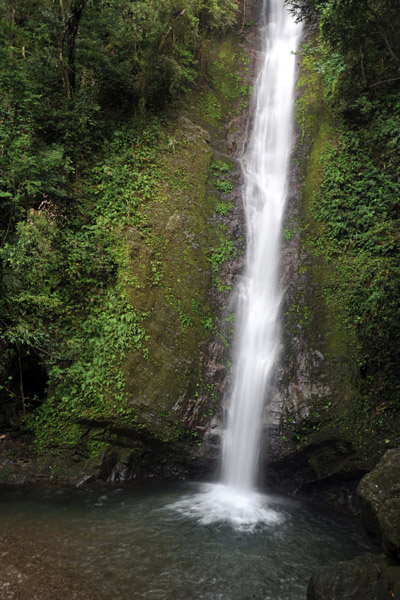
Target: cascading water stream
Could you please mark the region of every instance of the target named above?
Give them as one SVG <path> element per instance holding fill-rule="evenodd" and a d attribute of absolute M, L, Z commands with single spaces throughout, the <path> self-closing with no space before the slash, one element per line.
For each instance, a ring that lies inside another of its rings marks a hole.
<path fill-rule="evenodd" d="M 250 139 L 242 161 L 244 176 L 244 205 L 247 228 L 247 250 L 245 275 L 238 291 L 236 361 L 228 420 L 224 441 L 223 468 L 223 481 L 228 485 L 244 491 L 249 491 L 254 488 L 260 437 L 260 424 L 270 381 L 279 352 L 280 340 L 278 319 L 281 297 L 278 281 L 279 251 L 283 215 L 287 193 L 288 169 L 292 137 L 292 117 L 294 100 L 295 64 L 295 53 L 300 35 L 300 26 L 294 22 L 284 5 L 284 0 L 269 0 L 268 24 L 264 23 L 263 49 L 265 57 L 264 63 L 256 84 L 254 100 L 254 122 Z M 267 20 L 267 0 L 263 1 L 263 14 Z"/>
<path fill-rule="evenodd" d="M 262 25 L 264 62 L 256 83 L 253 99 L 254 118 L 251 134 L 241 162 L 244 174 L 244 192 L 243 196 L 247 230 L 247 245 L 245 273 L 238 289 L 236 348 L 232 390 L 227 424 L 223 445 L 223 475 L 221 484 L 205 486 L 204 492 L 174 504 L 175 509 L 204 523 L 225 521 L 242 528 L 253 528 L 256 523 L 279 522 L 280 516 L 269 508 L 266 497 L 255 492 L 257 461 L 260 443 L 262 414 L 280 347 L 279 314 L 281 295 L 278 278 L 279 262 L 279 248 L 287 190 L 289 159 L 291 151 L 296 57 L 295 53 L 301 34 L 301 28 L 288 13 L 283 0 L 262 0 L 263 21 Z"/>

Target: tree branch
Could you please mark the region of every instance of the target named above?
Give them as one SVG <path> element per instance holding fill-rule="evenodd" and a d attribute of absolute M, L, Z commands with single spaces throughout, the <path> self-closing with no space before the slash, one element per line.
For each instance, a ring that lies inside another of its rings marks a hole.
<path fill-rule="evenodd" d="M 186 9 L 183 9 L 175 18 L 173 22 L 168 29 L 166 33 L 160 43 L 159 48 L 159 52 L 167 40 L 167 39 L 173 29 L 173 26 L 176 21 L 182 16 L 186 13 Z"/>
<path fill-rule="evenodd" d="M 400 77 L 395 77 L 397 78 L 394 78 L 383 80 L 380 81 L 370 85 L 369 87 L 371 88 L 387 83 L 389 83 L 400 80 Z"/>

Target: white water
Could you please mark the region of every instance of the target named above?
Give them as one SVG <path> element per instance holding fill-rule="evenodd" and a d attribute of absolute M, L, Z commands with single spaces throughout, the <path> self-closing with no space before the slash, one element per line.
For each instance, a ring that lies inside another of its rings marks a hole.
<path fill-rule="evenodd" d="M 247 251 L 245 276 L 238 292 L 238 304 L 237 355 L 227 427 L 224 440 L 223 479 L 228 486 L 247 492 L 254 487 L 260 438 L 262 414 L 280 347 L 279 316 L 281 297 L 278 281 L 279 249 L 287 189 L 289 159 L 291 151 L 296 58 L 294 54 L 299 40 L 300 26 L 294 22 L 284 6 L 283 0 L 269 0 L 269 24 L 265 27 L 264 44 L 265 60 L 255 88 L 254 123 L 247 150 L 242 160 L 245 181 L 244 192 L 244 204 L 247 228 Z"/>
<path fill-rule="evenodd" d="M 294 23 L 284 5 L 284 0 L 263 0 L 263 44 L 264 62 L 256 83 L 253 100 L 254 122 L 242 164 L 244 175 L 244 205 L 247 228 L 247 246 L 245 274 L 238 290 L 238 298 L 235 366 L 233 372 L 233 384 L 223 448 L 223 475 L 221 484 L 205 487 L 204 492 L 177 502 L 175 508 L 202 523 L 227 521 L 236 527 L 252 529 L 257 523 L 279 522 L 280 516 L 268 506 L 268 498 L 255 492 L 256 477 L 263 411 L 268 395 L 268 390 L 277 360 L 280 346 L 279 315 L 281 296 L 278 279 L 280 238 L 287 191 L 289 160 L 291 151 L 296 59 L 295 55 L 301 32 L 301 26 Z"/>

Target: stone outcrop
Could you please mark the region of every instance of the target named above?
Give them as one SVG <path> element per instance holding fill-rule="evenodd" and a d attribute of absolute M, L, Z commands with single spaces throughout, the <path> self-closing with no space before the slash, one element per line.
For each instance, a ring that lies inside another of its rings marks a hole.
<path fill-rule="evenodd" d="M 400 560 L 400 448 L 388 450 L 375 468 L 361 480 L 356 493 L 361 512 L 363 524 L 366 531 L 380 546 L 384 552 L 395 559 Z"/>
<path fill-rule="evenodd" d="M 307 593 L 308 600 L 392 600 L 400 597 L 400 449 L 394 449 L 386 452 L 376 467 L 361 480 L 356 492 L 356 496 L 361 512 L 362 521 L 366 531 L 385 553 L 380 555 L 366 554 L 349 561 L 319 568 L 312 574 Z"/>
<path fill-rule="evenodd" d="M 308 600 L 392 600 L 399 597 L 400 591 L 400 567 L 392 563 L 381 556 L 376 556 L 372 554 L 365 554 L 351 561 L 338 563 L 332 566 L 318 568 L 313 574 L 308 587 L 307 594 Z"/>

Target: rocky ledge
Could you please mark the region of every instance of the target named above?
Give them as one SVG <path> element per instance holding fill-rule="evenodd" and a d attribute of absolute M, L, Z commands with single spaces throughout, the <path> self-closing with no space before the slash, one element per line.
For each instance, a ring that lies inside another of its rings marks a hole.
<path fill-rule="evenodd" d="M 312 575 L 307 592 L 307 600 L 391 600 L 400 598 L 400 448 L 387 451 L 374 470 L 363 477 L 356 491 L 357 501 L 361 511 L 362 522 L 366 531 L 379 546 L 383 553 L 380 555 L 366 554 L 348 562 L 341 562 L 331 566 L 318 568 Z"/>

